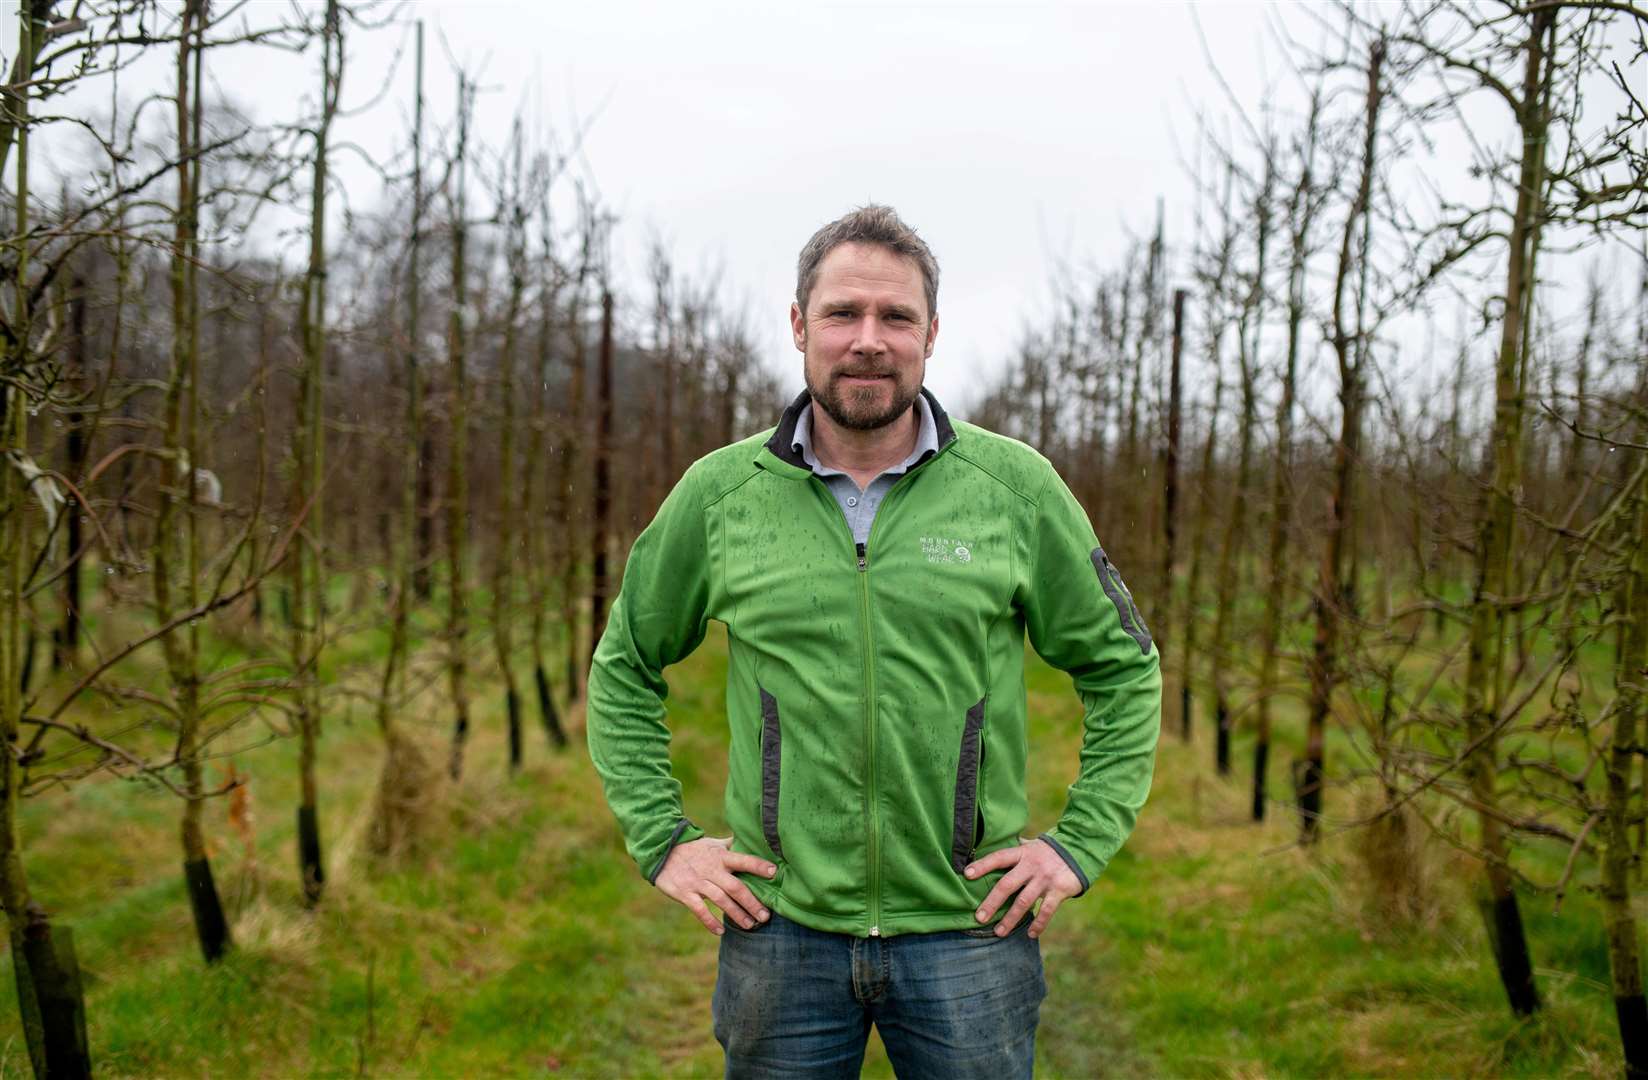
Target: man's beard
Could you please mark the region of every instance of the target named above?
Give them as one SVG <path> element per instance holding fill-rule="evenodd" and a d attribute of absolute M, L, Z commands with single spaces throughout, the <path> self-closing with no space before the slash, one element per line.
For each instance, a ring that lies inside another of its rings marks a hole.
<path fill-rule="evenodd" d="M 852 372 L 841 372 L 831 377 L 825 387 L 816 386 L 810 376 L 806 378 L 807 388 L 813 400 L 836 424 L 848 430 L 869 431 L 884 427 L 902 418 L 913 404 L 920 391 L 919 379 L 907 385 L 901 384 L 895 374 L 885 376 L 892 385 L 893 394 L 886 404 L 882 404 L 882 391 L 877 387 L 845 388 L 840 380 Z"/>
<path fill-rule="evenodd" d="M 811 397 L 837 425 L 847 430 L 870 431 L 882 428 L 900 419 L 913 404 L 921 389 L 926 364 L 922 363 L 912 383 L 904 385 L 895 371 L 845 369 L 833 373 L 824 386 L 817 385 L 812 377 L 811 363 L 804 362 L 803 371 L 806 387 Z M 892 384 L 893 394 L 886 407 L 878 404 L 881 392 L 876 386 L 850 390 L 842 386 L 843 377 L 872 374 L 885 376 Z"/>

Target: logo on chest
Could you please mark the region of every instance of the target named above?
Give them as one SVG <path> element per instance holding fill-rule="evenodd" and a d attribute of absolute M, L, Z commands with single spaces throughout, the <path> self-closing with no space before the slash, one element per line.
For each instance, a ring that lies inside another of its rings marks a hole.
<path fill-rule="evenodd" d="M 973 542 L 952 538 L 924 536 L 920 538 L 921 550 L 929 563 L 967 564 L 973 560 Z"/>

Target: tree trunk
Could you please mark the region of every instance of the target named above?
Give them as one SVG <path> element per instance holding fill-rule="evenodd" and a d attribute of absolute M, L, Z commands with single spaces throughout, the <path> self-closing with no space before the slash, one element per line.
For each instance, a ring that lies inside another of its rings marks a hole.
<path fill-rule="evenodd" d="M 82 991 L 70 930 L 60 927 L 55 934 L 45 913 L 32 902 L 23 863 L 19 823 L 22 702 L 22 644 L 28 635 L 23 618 L 25 574 L 28 562 L 27 487 L 16 468 L 0 467 L 0 558 L 5 585 L 0 640 L 0 760 L 0 903 L 7 915 L 21 1025 L 35 1077 L 90 1077 Z M 29 100 L 34 60 L 44 33 L 47 4 L 32 4 L 19 13 L 19 50 L 12 85 L 3 92 L 9 104 L 4 111 L 8 142 L 14 135 L 17 143 L 16 236 L 28 235 Z M 13 269 L 16 300 L 9 370 L 28 374 L 31 365 L 28 245 L 22 240 Z M 26 452 L 26 401 L 10 386 L 0 388 L 0 445 L 8 454 Z"/>
<path fill-rule="evenodd" d="M 1588 284 L 1587 312 L 1584 332 L 1575 356 L 1573 422 L 1578 430 L 1589 430 L 1588 404 L 1590 359 L 1599 325 L 1603 296 L 1601 283 L 1594 278 Z M 1584 499 L 1583 475 L 1586 464 L 1588 441 L 1575 436 L 1565 442 L 1562 461 L 1562 490 L 1572 499 Z M 1564 666 L 1571 665 L 1576 659 L 1574 627 L 1570 619 L 1561 628 L 1562 650 L 1566 658 Z M 1582 506 L 1577 500 L 1569 509 L 1578 516 Z M 1558 395 L 1553 385 L 1553 400 Z M 1574 562 L 1569 559 L 1570 570 Z"/>
<path fill-rule="evenodd" d="M 1615 670 L 1617 707 L 1606 760 L 1606 796 L 1602 830 L 1604 846 L 1601 869 L 1601 888 L 1615 1009 L 1625 1059 L 1627 1080 L 1648 1080 L 1648 1015 L 1638 943 L 1639 925 L 1633 913 L 1630 874 L 1634 854 L 1627 827 L 1633 810 L 1631 784 L 1634 755 L 1641 753 L 1640 731 L 1648 714 L 1648 554 L 1648 483 L 1638 482 L 1635 497 L 1635 520 L 1629 539 L 1630 563 L 1621 595 L 1620 610 L 1626 614 Z"/>
<path fill-rule="evenodd" d="M 722 392 L 721 427 L 721 445 L 729 445 L 736 441 L 738 402 L 742 357 L 736 354 L 729 357 L 725 371 Z"/>
<path fill-rule="evenodd" d="M 1204 444 L 1197 481 L 1197 505 L 1190 545 L 1191 562 L 1184 604 L 1184 648 L 1181 663 L 1181 735 L 1187 742 L 1191 736 L 1193 709 L 1193 689 L 1199 626 L 1197 608 L 1205 569 L 1207 541 L 1216 487 L 1213 474 L 1217 459 L 1218 429 L 1224 386 L 1222 367 L 1223 315 L 1220 302 L 1234 243 L 1234 220 L 1229 208 L 1231 173 L 1227 172 L 1223 220 L 1225 227 L 1211 272 L 1206 275 L 1206 293 L 1204 305 L 1207 349 L 1213 369 L 1213 393 L 1206 440 Z"/>
<path fill-rule="evenodd" d="M 543 210 L 543 295 L 541 300 L 535 376 L 532 380 L 531 412 L 533 420 L 529 427 L 529 446 L 523 470 L 523 518 L 535 524 L 527 530 L 528 578 L 531 598 L 530 641 L 534 680 L 541 722 L 552 748 L 563 749 L 568 741 L 560 721 L 544 660 L 553 546 L 549 536 L 549 493 L 546 473 L 543 511 L 539 513 L 535 485 L 544 461 L 547 387 L 550 375 L 558 280 L 554 264 L 553 240 L 546 189 Z"/>
<path fill-rule="evenodd" d="M 1638 379 L 1634 398 L 1638 416 L 1648 416 L 1648 266 L 1644 266 L 1639 279 L 1638 334 Z M 1634 834 L 1633 854 L 1634 879 L 1639 888 L 1648 883 L 1648 811 L 1637 816 Z M 1648 751 L 1637 754 L 1638 790 L 1648 793 Z M 1648 436 L 1648 425 L 1638 424 L 1639 436 Z M 1648 717 L 1643 720 L 1646 735 L 1648 735 Z M 1639 534 L 1639 544 L 1644 542 Z"/>
<path fill-rule="evenodd" d="M 1158 592 L 1158 601 L 1162 614 L 1158 617 L 1155 638 L 1159 654 L 1165 657 L 1170 655 L 1174 605 L 1174 566 L 1177 553 L 1179 480 L 1182 425 L 1182 361 L 1183 327 L 1186 291 L 1180 288 L 1174 292 L 1171 356 L 1170 390 L 1164 475 L 1163 521 L 1164 543 Z M 1182 658 L 1177 663 L 1181 682 L 1188 676 Z"/>
<path fill-rule="evenodd" d="M 1341 424 L 1335 448 L 1331 505 L 1312 604 L 1315 626 L 1312 654 L 1308 667 L 1309 695 L 1305 756 L 1295 766 L 1296 795 L 1301 816 L 1301 843 L 1317 840 L 1325 777 L 1325 730 L 1338 677 L 1340 623 L 1344 613 L 1344 544 L 1351 522 L 1351 489 L 1360 431 L 1361 377 L 1357 346 L 1347 325 L 1344 296 L 1355 256 L 1354 243 L 1357 226 L 1369 211 L 1377 151 L 1379 111 L 1384 93 L 1380 81 L 1386 46 L 1381 38 L 1370 50 L 1366 96 L 1366 125 L 1358 189 L 1343 226 L 1335 278 L 1332 345 L 1338 363 Z"/>
<path fill-rule="evenodd" d="M 421 337 L 421 263 L 423 204 L 422 144 L 424 49 L 423 21 L 417 20 L 415 32 L 415 65 L 411 229 L 405 285 L 407 300 L 407 345 L 402 360 L 405 395 L 400 519 L 394 553 L 391 632 L 377 706 L 377 722 L 384 746 L 373 818 L 368 833 L 370 849 L 379 856 L 391 856 L 409 840 L 411 803 L 402 796 L 410 778 L 426 771 L 416 746 L 402 735 L 395 720 L 395 706 L 404 701 L 406 658 L 409 648 L 409 615 L 417 596 L 417 573 L 422 561 L 418 543 L 420 516 L 421 451 L 426 441 L 422 428 L 422 377 L 419 364 Z"/>
<path fill-rule="evenodd" d="M 513 664 L 512 601 L 516 567 L 515 550 L 516 545 L 515 460 L 515 415 L 517 326 L 526 283 L 525 217 L 523 204 L 520 124 L 516 122 L 514 146 L 514 192 L 507 241 L 510 280 L 499 369 L 501 420 L 499 477 L 499 525 L 492 586 L 492 619 L 497 660 L 504 687 L 508 732 L 509 762 L 512 773 L 521 767 L 523 750 L 520 698 Z"/>
<path fill-rule="evenodd" d="M 178 570 L 177 535 L 178 483 L 186 487 L 182 609 L 193 610 L 198 603 L 197 458 L 190 452 L 194 449 L 199 315 L 195 236 L 199 202 L 197 145 L 199 129 L 200 41 L 204 35 L 205 10 L 202 0 L 190 0 L 184 8 L 177 63 L 178 207 L 170 268 L 172 329 L 171 367 L 165 394 L 165 450 L 153 550 L 153 576 L 157 619 L 164 625 L 177 614 L 179 603 L 173 591 Z M 185 802 L 180 829 L 185 879 L 197 934 L 204 958 L 213 963 L 231 947 L 229 931 L 211 875 L 202 826 L 203 782 L 198 733 L 200 724 L 197 619 L 190 624 L 161 637 L 176 710 L 178 730 L 176 755 L 182 773 Z"/>
<path fill-rule="evenodd" d="M 11 941 L 16 989 L 28 1053 L 37 1080 L 54 1080 L 58 1077 L 87 1078 L 91 1076 L 89 1045 L 86 1032 L 82 982 L 72 931 L 67 927 L 53 927 L 45 912 L 31 904 L 23 918 L 22 931 L 12 930 Z"/>
<path fill-rule="evenodd" d="M 416 451 L 417 463 L 417 511 L 415 556 L 413 560 L 413 587 L 416 600 L 429 601 L 433 594 L 433 569 L 436 557 L 435 522 L 436 517 L 434 483 L 436 467 L 436 452 L 433 434 L 425 427 Z"/>
<path fill-rule="evenodd" d="M 81 633 L 82 587 L 81 560 L 84 535 L 82 520 L 85 510 L 70 493 L 64 509 L 66 561 L 63 583 L 63 621 L 54 639 L 53 669 L 59 671 L 73 666 L 78 652 Z M 77 275 L 72 279 L 69 291 L 69 332 L 66 342 L 65 380 L 76 400 L 84 395 L 86 378 L 86 282 Z M 82 491 L 87 458 L 86 414 L 76 408 L 67 414 L 65 472 Z"/>
<path fill-rule="evenodd" d="M 570 369 L 560 482 L 562 497 L 562 620 L 566 635 L 565 670 L 568 703 L 578 701 L 582 684 L 583 654 L 579 644 L 578 600 L 580 520 L 578 469 L 581 463 L 583 444 L 586 353 L 586 342 L 583 324 L 584 285 L 589 271 L 595 225 L 592 218 L 593 211 L 586 208 L 580 266 L 571 298 L 568 329 L 571 338 Z"/>
<path fill-rule="evenodd" d="M 295 657 L 300 665 L 298 727 L 300 738 L 300 805 L 296 816 L 300 876 L 305 904 L 314 907 L 323 893 L 325 877 L 319 826 L 316 768 L 321 724 L 320 657 L 325 641 L 325 536 L 323 528 L 324 388 L 327 339 L 325 225 L 329 130 L 336 110 L 341 79 L 341 23 L 337 0 L 328 0 L 323 44 L 322 113 L 316 132 L 312 177 L 309 263 L 300 316 L 304 350 L 303 456 L 299 463 L 299 490 L 308 507 L 307 530 L 314 539 L 299 566 L 294 604 L 298 639 L 304 647 Z"/>
<path fill-rule="evenodd" d="M 677 480 L 675 417 L 675 362 L 673 321 L 670 317 L 669 302 L 665 287 L 662 283 L 659 287 L 658 308 L 658 377 L 660 384 L 661 400 L 660 449 L 662 453 L 662 485 L 659 493 L 660 501 Z"/>
<path fill-rule="evenodd" d="M 1254 759 L 1252 820 L 1263 821 L 1266 810 L 1273 698 L 1275 694 L 1282 619 L 1287 594 L 1288 568 L 1286 561 L 1287 536 L 1292 516 L 1293 476 L 1293 426 L 1301 329 L 1305 311 L 1305 276 L 1316 200 L 1312 192 L 1319 100 L 1313 94 L 1299 178 L 1286 214 L 1292 229 L 1287 308 L 1287 341 L 1280 401 L 1277 414 L 1277 438 L 1271 494 L 1271 514 L 1267 547 L 1268 583 L 1262 629 Z"/>
<path fill-rule="evenodd" d="M 471 88 L 461 72 L 458 85 L 459 132 L 456 159 L 456 197 L 452 218 L 452 266 L 453 294 L 449 316 L 448 349 L 452 375 L 452 412 L 448 470 L 447 537 L 449 572 L 448 616 L 447 620 L 449 684 L 455 716 L 448 772 L 454 781 L 461 777 L 464 751 L 470 724 L 467 690 L 467 589 L 465 569 L 468 498 L 467 479 L 467 373 L 465 309 L 468 302 L 466 256 L 467 237 L 465 172 Z"/>
<path fill-rule="evenodd" d="M 1222 410 L 1223 380 L 1219 337 L 1216 330 L 1209 347 L 1213 364 L 1213 391 L 1206 438 L 1203 448 L 1197 482 L 1197 502 L 1195 524 L 1190 541 L 1190 565 L 1184 601 L 1184 644 L 1181 662 L 1181 738 L 1190 741 L 1193 724 L 1193 688 L 1199 624 L 1197 608 L 1206 562 L 1206 540 L 1210 527 L 1214 465 L 1218 440 L 1218 421 Z M 1217 300 L 1211 294 L 1208 298 L 1209 321 L 1217 317 L 1212 314 Z"/>
<path fill-rule="evenodd" d="M 435 536 L 434 478 L 436 469 L 434 437 L 420 419 L 416 445 L 415 540 L 411 561 L 413 594 L 418 601 L 428 602 L 432 597 Z M 421 147 L 423 97 L 422 24 L 420 19 L 418 34 L 419 63 L 416 71 L 415 108 L 417 117 L 414 135 L 415 201 L 412 252 L 415 258 L 421 250 L 423 205 Z M 416 313 L 420 298 L 421 280 L 414 275 L 412 279 L 410 301 Z M 415 356 L 421 349 L 421 341 L 415 336 L 409 347 Z M 413 329 L 421 333 L 421 325 L 413 316 Z"/>
<path fill-rule="evenodd" d="M 1251 485 L 1253 432 L 1256 420 L 1256 364 L 1264 312 L 1265 270 L 1269 236 L 1271 188 L 1275 172 L 1269 165 L 1255 208 L 1257 224 L 1256 261 L 1253 285 L 1244 299 L 1237 326 L 1239 375 L 1241 382 L 1241 410 L 1238 437 L 1238 463 L 1230 510 L 1220 551 L 1214 635 L 1211 653 L 1216 733 L 1215 763 L 1218 774 L 1227 776 L 1231 770 L 1230 756 L 1232 729 L 1229 677 L 1231 620 L 1236 606 L 1236 587 L 1241 574 L 1236 562 L 1239 549 L 1245 542 L 1247 502 Z"/>
<path fill-rule="evenodd" d="M 1147 472 L 1154 456 L 1146 451 L 1151 435 L 1149 417 L 1145 414 L 1142 402 L 1144 378 L 1158 340 L 1160 322 L 1163 316 L 1162 292 L 1165 252 L 1164 207 L 1159 198 L 1156 224 L 1148 250 L 1141 298 L 1142 312 L 1132 365 L 1134 375 L 1129 404 L 1130 441 L 1132 445 L 1131 482 L 1123 489 L 1128 491 L 1133 534 L 1141 536 L 1151 535 L 1152 524 L 1149 520 L 1155 502 L 1148 494 L 1153 486 Z M 1129 557 L 1142 563 L 1147 556 L 1145 551 L 1134 551 Z"/>
<path fill-rule="evenodd" d="M 257 336 L 257 370 L 256 489 L 251 524 L 246 537 L 248 575 L 256 577 L 260 572 L 262 554 L 273 544 L 266 546 L 259 524 L 265 503 L 268 474 L 268 459 L 270 363 L 271 311 L 278 296 L 278 287 L 270 290 L 259 305 Z M 263 591 L 260 579 L 251 584 L 248 608 L 253 625 L 261 625 Z"/>
<path fill-rule="evenodd" d="M 19 22 L 29 24 L 20 28 L 18 56 L 14 59 L 10 80 L 2 91 L 12 104 L 10 108 L 0 109 L 0 172 L 4 169 L 14 141 L 19 147 L 19 198 L 28 189 L 22 177 L 26 174 L 27 163 L 21 161 L 30 120 L 27 108 L 28 85 L 33 76 L 35 63 L 46 39 L 45 29 L 50 19 L 54 0 L 27 0 L 33 19 L 20 18 Z"/>
<path fill-rule="evenodd" d="M 1529 310 L 1545 180 L 1546 126 L 1542 88 L 1546 78 L 1545 36 L 1554 23 L 1554 10 L 1541 8 L 1533 14 L 1526 46 L 1524 86 L 1517 117 L 1524 139 L 1515 214 L 1510 233 L 1501 339 L 1496 363 L 1495 407 L 1490 447 L 1491 476 L 1480 510 L 1470 622 L 1464 707 L 1465 736 L 1472 748 L 1462 769 L 1479 812 L 1486 892 L 1481 902 L 1500 975 L 1513 1013 L 1531 1015 L 1540 1004 L 1508 860 L 1508 847 L 1499 815 L 1497 736 L 1501 717 L 1500 676 L 1503 666 L 1505 611 L 1515 519 L 1515 492 L 1521 481 L 1523 390 L 1522 372 L 1527 350 L 1526 314 Z"/>
<path fill-rule="evenodd" d="M 598 407 L 596 441 L 594 451 L 594 515 L 590 549 L 592 572 L 590 652 L 591 660 L 604 630 L 609 589 L 608 572 L 608 553 L 612 496 L 610 478 L 610 447 L 613 419 L 613 294 L 603 286 L 601 334 L 598 361 Z"/>

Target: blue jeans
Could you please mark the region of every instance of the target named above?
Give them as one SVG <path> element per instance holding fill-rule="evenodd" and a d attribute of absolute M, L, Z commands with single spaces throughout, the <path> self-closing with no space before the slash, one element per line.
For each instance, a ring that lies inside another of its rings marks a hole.
<path fill-rule="evenodd" d="M 881 938 L 862 938 L 810 929 L 773 913 L 768 923 L 747 931 L 725 918 L 712 1009 L 715 1035 L 726 1052 L 726 1078 L 813 1077 L 859 1077 L 871 1024 L 877 1028 L 896 1074 L 903 1080 L 1031 1077 L 1038 1010 L 1046 992 L 1039 942 L 1028 937 L 1029 916 L 1005 938 L 995 938 L 993 927 Z"/>

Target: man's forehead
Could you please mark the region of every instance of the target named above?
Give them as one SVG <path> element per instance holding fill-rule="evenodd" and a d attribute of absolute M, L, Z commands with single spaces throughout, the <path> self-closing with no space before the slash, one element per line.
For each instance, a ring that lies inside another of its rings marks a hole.
<path fill-rule="evenodd" d="M 819 279 L 849 275 L 916 283 L 919 287 L 923 279 L 921 269 L 916 260 L 882 245 L 859 242 L 846 242 L 835 247 L 826 254 L 819 266 Z"/>
<path fill-rule="evenodd" d="M 924 280 L 919 267 L 914 261 L 887 249 L 865 245 L 851 245 L 860 249 L 841 258 L 835 258 L 847 245 L 842 245 L 830 253 L 821 264 L 814 291 L 815 300 L 862 301 L 875 300 L 883 303 L 912 305 L 917 309 L 925 307 Z"/>

